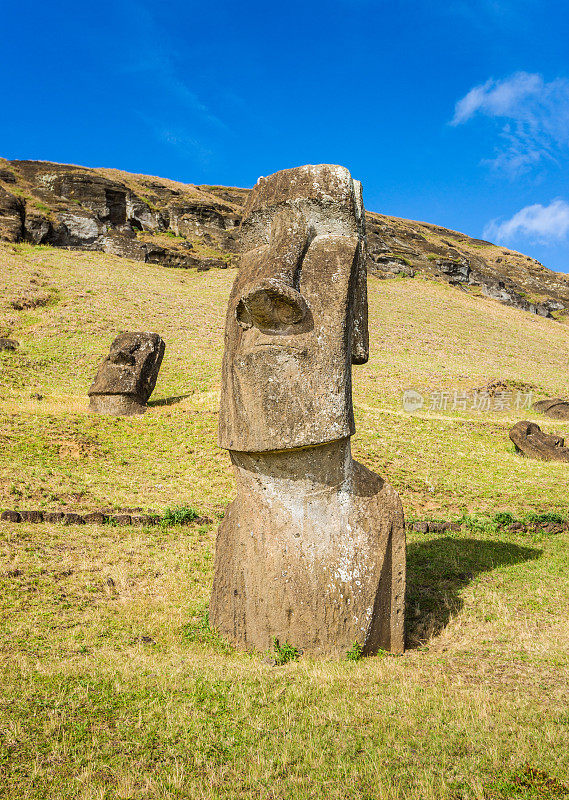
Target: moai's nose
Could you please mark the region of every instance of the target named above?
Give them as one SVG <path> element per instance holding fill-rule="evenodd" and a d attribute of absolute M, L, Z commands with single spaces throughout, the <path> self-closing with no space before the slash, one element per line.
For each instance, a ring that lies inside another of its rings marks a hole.
<path fill-rule="evenodd" d="M 292 326 L 302 322 L 306 316 L 308 309 L 306 302 L 300 293 L 282 281 L 275 279 L 269 279 L 248 288 L 243 294 L 236 305 L 236 318 L 239 325 L 245 329 L 255 327 L 264 333 L 283 333 L 292 332 Z"/>

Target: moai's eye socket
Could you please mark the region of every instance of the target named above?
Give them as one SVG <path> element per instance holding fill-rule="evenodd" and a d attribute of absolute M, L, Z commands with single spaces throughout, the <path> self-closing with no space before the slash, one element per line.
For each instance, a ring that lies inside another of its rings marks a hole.
<path fill-rule="evenodd" d="M 274 280 L 269 280 L 254 287 L 241 297 L 236 308 L 236 318 L 239 325 L 244 329 L 255 327 L 264 333 L 286 333 L 293 326 L 303 321 L 307 314 L 308 308 L 306 302 L 300 293 L 280 281 Z"/>

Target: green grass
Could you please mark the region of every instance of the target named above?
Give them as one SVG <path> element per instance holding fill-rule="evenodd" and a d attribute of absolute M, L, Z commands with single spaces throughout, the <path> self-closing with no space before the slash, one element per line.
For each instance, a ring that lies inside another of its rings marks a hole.
<path fill-rule="evenodd" d="M 569 537 L 466 536 L 462 534 L 409 537 L 408 649 L 405 655 L 326 663 L 300 658 L 277 666 L 263 655 L 236 654 L 209 627 L 205 610 L 212 580 L 213 526 L 137 529 L 102 526 L 1 526 L 2 566 L 0 585 L 3 622 L 0 655 L 3 677 L 0 722 L 2 744 L 0 797 L 19 798 L 387 798 L 429 800 L 511 796 L 497 793 L 529 764 L 562 784 L 569 780 L 569 634 L 566 623 L 569 606 Z"/>
<path fill-rule="evenodd" d="M 279 653 L 238 654 L 210 628 L 207 615 L 217 525 L 188 519 L 206 513 L 218 520 L 235 491 L 228 456 L 215 444 L 224 313 L 234 270 L 186 271 L 137 263 L 101 254 L 2 244 L 0 330 L 22 343 L 17 353 L 0 353 L 0 508 L 166 508 L 170 524 L 140 529 L 106 525 L 62 526 L 0 523 L 0 797 L 10 800 L 222 799 L 303 800 L 489 800 L 563 797 L 569 778 L 569 532 L 547 532 L 568 517 L 567 465 L 530 461 L 513 453 L 506 433 L 519 414 L 424 409 L 411 416 L 402 411 L 401 396 L 406 387 L 424 392 L 480 387 L 499 377 L 520 388 L 533 387 L 537 396 L 566 394 L 568 328 L 428 280 L 369 281 L 371 354 L 369 364 L 354 369 L 354 400 L 357 429 L 352 445 L 357 458 L 392 483 L 401 494 L 407 518 L 463 520 L 461 532 L 408 535 L 407 651 L 404 656 L 352 657 L 335 662 L 314 662 L 302 655 L 275 666 Z M 145 416 L 133 418 L 104 418 L 89 414 L 86 391 L 113 338 L 122 330 L 155 330 L 166 339 L 166 352 L 157 387 Z M 32 291 L 55 293 L 59 302 L 27 311 L 14 311 L 8 299 Z M 569 425 L 523 410 L 546 430 L 569 435 Z M 525 533 L 509 532 L 512 519 L 527 523 Z"/>

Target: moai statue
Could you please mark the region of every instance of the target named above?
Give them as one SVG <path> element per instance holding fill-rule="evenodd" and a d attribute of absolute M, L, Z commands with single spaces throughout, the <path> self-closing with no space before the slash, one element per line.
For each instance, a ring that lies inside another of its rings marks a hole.
<path fill-rule="evenodd" d="M 343 166 L 308 165 L 261 178 L 249 194 L 241 228 L 241 267 L 232 289 L 227 311 L 219 431 L 219 446 L 230 451 L 238 491 L 218 531 L 210 620 L 219 632 L 238 647 L 267 650 L 275 638 L 314 656 L 340 656 L 358 642 L 365 655 L 383 649 L 400 654 L 404 647 L 405 539 L 403 512 L 398 494 L 377 475 L 351 459 L 350 438 L 355 431 L 351 393 L 351 363 L 366 363 L 368 352 L 365 233 L 361 186 Z"/>
<path fill-rule="evenodd" d="M 517 452 L 523 453 L 526 457 L 550 461 L 569 462 L 569 448 L 565 446 L 564 438 L 556 435 L 544 433 L 537 424 L 529 421 L 521 421 L 512 427 L 509 433 L 510 440 L 514 443 Z"/>
<path fill-rule="evenodd" d="M 129 415 L 145 413 L 147 402 L 155 387 L 166 345 L 157 333 L 124 333 L 116 337 L 111 345 L 109 354 L 102 363 L 95 379 L 88 392 L 91 410 L 97 413 L 112 415 Z"/>

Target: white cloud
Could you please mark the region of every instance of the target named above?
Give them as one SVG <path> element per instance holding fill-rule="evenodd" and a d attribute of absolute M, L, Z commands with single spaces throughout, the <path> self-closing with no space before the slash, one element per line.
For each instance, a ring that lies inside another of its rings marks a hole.
<path fill-rule="evenodd" d="M 455 127 L 468 122 L 478 115 L 502 121 L 499 136 L 500 140 L 495 157 L 486 161 L 495 167 L 512 175 L 520 174 L 543 161 L 557 162 L 569 146 L 569 80 L 561 77 L 547 83 L 541 74 L 518 72 L 503 80 L 491 79 L 480 85 L 474 87 L 457 103 L 451 124 Z"/>
<path fill-rule="evenodd" d="M 556 199 L 547 206 L 537 204 L 526 206 L 515 214 L 508 220 L 504 221 L 493 220 L 486 225 L 483 235 L 485 239 L 492 239 L 498 242 L 507 242 L 519 238 L 524 238 L 544 244 L 550 244 L 554 241 L 560 241 L 566 238 L 569 232 L 569 203 L 561 199 Z"/>
<path fill-rule="evenodd" d="M 490 116 L 496 116 L 515 117 L 523 111 L 525 101 L 530 97 L 536 97 L 545 90 L 542 75 L 519 72 L 505 80 L 501 81 L 488 80 L 485 84 L 474 87 L 456 104 L 454 117 L 451 124 L 457 125 L 471 118 L 479 111 Z"/>

